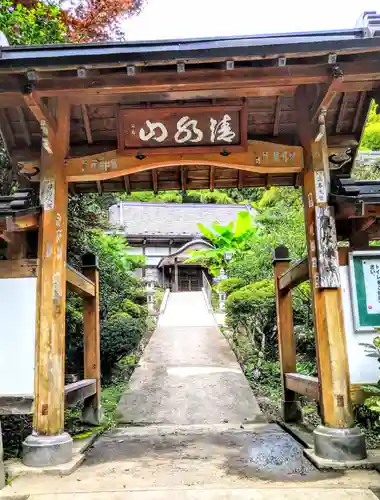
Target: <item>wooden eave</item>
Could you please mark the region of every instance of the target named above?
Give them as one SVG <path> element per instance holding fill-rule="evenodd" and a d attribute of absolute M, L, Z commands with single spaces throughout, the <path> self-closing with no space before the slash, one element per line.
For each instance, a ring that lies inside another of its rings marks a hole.
<path fill-rule="evenodd" d="M 0 60 L 0 126 L 3 137 L 14 164 L 30 177 L 37 171 L 41 140 L 39 109 L 31 106 L 30 95 L 46 109 L 57 96 L 64 96 L 71 104 L 70 145 L 67 160 L 95 155 L 101 161 L 104 155 L 117 150 L 118 118 L 118 107 L 205 105 L 246 103 L 248 140 L 299 146 L 296 122 L 295 93 L 298 86 L 307 85 L 315 99 L 315 115 L 322 106 L 328 106 L 326 124 L 330 154 L 336 168 L 340 166 L 339 175 L 349 174 L 361 136 L 371 99 L 380 92 L 380 37 L 365 37 L 362 29 L 326 32 L 159 42 L 64 45 L 41 47 L 16 47 L 2 48 Z M 199 164 L 186 163 L 186 156 L 178 166 L 156 164 L 158 172 L 132 170 L 106 179 L 75 178 L 71 184 L 71 193 L 152 190 L 157 191 L 236 187 L 299 185 L 299 175 L 293 171 L 244 172 L 203 163 L 201 154 Z M 185 73 L 177 71 L 177 63 L 185 63 Z M 336 54 L 336 62 L 331 63 L 331 53 Z M 348 156 L 343 162 L 339 158 L 348 152 Z M 133 67 L 132 74 L 128 74 L 128 67 Z"/>

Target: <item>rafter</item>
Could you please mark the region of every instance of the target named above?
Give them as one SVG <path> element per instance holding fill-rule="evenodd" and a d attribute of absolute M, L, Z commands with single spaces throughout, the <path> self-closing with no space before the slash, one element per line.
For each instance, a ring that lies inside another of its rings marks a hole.
<path fill-rule="evenodd" d="M 31 142 L 31 137 L 30 132 L 28 126 L 26 122 L 24 111 L 22 107 L 18 105 L 15 109 L 19 119 L 19 121 L 23 130 L 23 134 L 25 142 L 28 146 L 30 146 L 32 141 Z"/>
<path fill-rule="evenodd" d="M 185 166 L 181 166 L 180 171 L 181 181 L 181 188 L 182 192 L 186 192 L 187 180 L 187 170 Z"/>
<path fill-rule="evenodd" d="M 343 94 L 340 105 L 339 112 L 336 124 L 336 128 L 335 130 L 338 135 L 341 132 L 342 128 L 342 124 L 344 115 L 348 100 L 348 96 L 345 92 Z"/>
<path fill-rule="evenodd" d="M 93 142 L 92 132 L 89 118 L 86 104 L 82 104 L 81 107 L 82 117 L 88 144 L 92 144 Z"/>
<path fill-rule="evenodd" d="M 352 127 L 352 132 L 356 132 L 358 128 L 361 115 L 362 115 L 364 105 L 366 97 L 366 92 L 362 91 L 360 94 L 357 107 L 356 108 L 355 116 Z"/>
<path fill-rule="evenodd" d="M 280 117 L 281 111 L 281 97 L 279 96 L 278 95 L 276 99 L 275 112 L 274 121 L 273 132 L 273 136 L 275 136 L 275 137 L 279 135 Z"/>
<path fill-rule="evenodd" d="M 244 171 L 242 170 L 238 170 L 238 186 L 237 184 L 238 189 L 242 189 L 244 186 Z"/>
<path fill-rule="evenodd" d="M 211 192 L 213 192 L 215 188 L 215 166 L 210 166 L 209 183 L 209 188 Z"/>
<path fill-rule="evenodd" d="M 131 193 L 131 188 L 130 179 L 129 175 L 124 175 L 126 176 L 123 176 L 124 187 L 127 194 L 130 195 Z"/>
<path fill-rule="evenodd" d="M 155 168 L 153 171 L 152 169 L 152 183 L 154 195 L 158 193 L 158 172 Z"/>
<path fill-rule="evenodd" d="M 10 126 L 8 117 L 5 109 L 0 109 L 0 124 L 1 134 L 5 143 L 6 147 L 8 151 L 11 151 L 15 145 L 15 140 L 13 132 Z"/>

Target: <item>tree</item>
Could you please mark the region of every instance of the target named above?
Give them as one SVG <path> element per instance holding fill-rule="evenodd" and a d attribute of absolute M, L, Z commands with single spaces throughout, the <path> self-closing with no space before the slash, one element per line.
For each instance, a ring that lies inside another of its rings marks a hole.
<path fill-rule="evenodd" d="M 34 5 L 24 5 L 21 3 L 16 3 L 11 0 L 2 0 L 0 7 L 0 29 L 5 35 L 11 45 L 32 44 L 46 44 L 61 43 L 68 40 L 68 30 L 63 21 L 60 8 L 53 4 L 47 4 L 35 1 Z"/>
<path fill-rule="evenodd" d="M 7 37 L 10 44 L 47 44 L 67 42 L 87 42 L 114 39 L 123 39 L 124 35 L 121 24 L 125 17 L 139 13 L 145 0 L 83 0 L 79 2 L 71 1 L 67 8 L 63 8 L 61 1 L 21 0 L 2 0 L 0 7 L 0 29 Z"/>
<path fill-rule="evenodd" d="M 254 223 L 254 216 L 249 212 L 243 211 L 238 213 L 236 221 L 232 221 L 223 227 L 219 222 L 214 222 L 209 229 L 199 222 L 198 226 L 204 237 L 211 242 L 214 248 L 210 249 L 194 251 L 188 261 L 191 262 L 199 262 L 206 267 L 208 267 L 211 273 L 215 275 L 219 274 L 222 268 L 225 268 L 228 264 L 226 257 L 227 253 L 236 258 L 242 255 L 246 249 L 247 240 L 258 236 L 259 229 Z"/>

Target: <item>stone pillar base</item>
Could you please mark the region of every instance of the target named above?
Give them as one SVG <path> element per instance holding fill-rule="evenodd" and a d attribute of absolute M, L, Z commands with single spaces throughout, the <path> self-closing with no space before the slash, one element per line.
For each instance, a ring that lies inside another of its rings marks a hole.
<path fill-rule="evenodd" d="M 324 459 L 338 461 L 353 461 L 367 459 L 367 453 L 366 448 L 365 437 L 361 430 L 357 427 L 341 429 L 339 428 L 331 428 L 323 426 L 318 426 L 314 432 L 314 450 L 316 456 Z"/>
<path fill-rule="evenodd" d="M 42 467 L 60 465 L 72 461 L 72 437 L 67 433 L 54 436 L 42 436 L 35 434 L 33 434 L 27 437 L 23 444 L 23 463 L 28 466 L 33 467 Z"/>
<path fill-rule="evenodd" d="M 83 423 L 94 426 L 98 426 L 101 425 L 103 418 L 103 411 L 101 407 L 95 408 L 91 406 L 84 406 L 82 413 L 81 420 Z"/>
<path fill-rule="evenodd" d="M 281 414 L 284 422 L 289 423 L 296 423 L 302 421 L 302 414 L 300 405 L 298 401 L 288 401 L 282 400 L 281 405 Z"/>

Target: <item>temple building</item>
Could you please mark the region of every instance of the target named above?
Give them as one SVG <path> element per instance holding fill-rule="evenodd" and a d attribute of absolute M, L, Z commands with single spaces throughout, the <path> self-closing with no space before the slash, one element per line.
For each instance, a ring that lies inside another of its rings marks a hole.
<path fill-rule="evenodd" d="M 147 280 L 154 281 L 165 288 L 169 287 L 172 291 L 194 291 L 202 289 L 202 271 L 207 272 L 199 265 L 186 262 L 194 250 L 210 248 L 211 244 L 203 238 L 198 226 L 200 222 L 209 228 L 215 220 L 223 226 L 237 219 L 237 213 L 253 209 L 248 205 L 194 204 L 125 202 L 121 202 L 109 208 L 109 221 L 120 233 L 124 234 L 130 246 L 128 253 L 136 255 L 144 255 L 146 259 L 145 266 L 137 271 L 137 275 Z"/>

